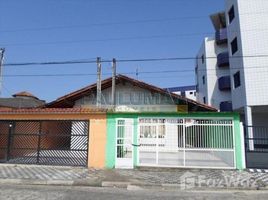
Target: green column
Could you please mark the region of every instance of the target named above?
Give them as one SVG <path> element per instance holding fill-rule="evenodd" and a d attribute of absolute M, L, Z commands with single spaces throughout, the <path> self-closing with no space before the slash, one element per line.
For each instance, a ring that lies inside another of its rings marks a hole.
<path fill-rule="evenodd" d="M 107 115 L 107 130 L 106 153 L 106 168 L 114 168 L 115 166 L 115 155 L 116 131 L 116 119 L 112 117 Z"/>
<path fill-rule="evenodd" d="M 235 141 L 234 145 L 235 143 L 236 161 L 236 169 L 243 170 L 241 169 L 245 169 L 244 154 L 243 149 L 244 149 L 242 145 L 244 145 L 243 143 L 243 139 L 240 137 L 244 137 L 240 134 L 242 133 L 240 132 L 244 130 L 240 130 L 240 122 L 239 115 L 235 115 L 234 118 L 234 127 Z"/>
<path fill-rule="evenodd" d="M 133 141 L 134 147 L 133 145 L 134 156 L 133 160 L 134 166 L 137 166 L 138 164 L 138 148 L 140 148 L 136 145 L 138 145 L 138 119 L 136 118 L 134 118 L 134 130 L 133 137 Z"/>

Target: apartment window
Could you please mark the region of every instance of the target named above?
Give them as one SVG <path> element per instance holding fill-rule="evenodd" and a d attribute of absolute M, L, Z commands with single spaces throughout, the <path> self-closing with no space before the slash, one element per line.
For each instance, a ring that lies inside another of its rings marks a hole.
<path fill-rule="evenodd" d="M 237 38 L 234 38 L 231 43 L 231 47 L 232 55 L 236 53 L 238 50 Z"/>
<path fill-rule="evenodd" d="M 196 96 L 196 92 L 194 92 L 194 96 Z"/>
<path fill-rule="evenodd" d="M 203 84 L 205 84 L 205 76 L 203 76 L 202 79 Z"/>
<path fill-rule="evenodd" d="M 203 97 L 203 103 L 206 104 L 206 97 Z"/>
<path fill-rule="evenodd" d="M 240 71 L 236 72 L 233 76 L 234 80 L 234 87 L 236 88 L 240 86 L 241 85 L 240 76 Z"/>
<path fill-rule="evenodd" d="M 202 64 L 204 64 L 204 55 L 201 56 Z"/>
<path fill-rule="evenodd" d="M 190 92 L 190 95 L 194 94 L 192 93 L 194 92 Z"/>
<path fill-rule="evenodd" d="M 228 14 L 229 20 L 229 24 L 232 22 L 235 17 L 235 15 L 234 6 L 232 6 L 229 11 Z"/>

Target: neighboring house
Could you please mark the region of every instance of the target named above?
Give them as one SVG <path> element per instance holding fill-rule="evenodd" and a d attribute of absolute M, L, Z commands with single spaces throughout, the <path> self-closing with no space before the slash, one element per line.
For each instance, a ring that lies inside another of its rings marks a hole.
<path fill-rule="evenodd" d="M 196 85 L 192 85 L 190 86 L 173 87 L 167 88 L 164 90 L 168 90 L 166 91 L 171 92 L 182 96 L 193 100 L 195 101 L 197 100 L 196 97 Z"/>
<path fill-rule="evenodd" d="M 115 91 L 116 100 L 115 111 L 122 111 L 124 112 L 129 111 L 136 112 L 140 111 L 147 112 L 176 112 L 180 110 L 184 112 L 207 111 L 216 111 L 216 109 L 206 105 L 176 94 L 160 88 L 132 78 L 122 75 L 116 75 L 116 84 Z M 96 93 L 97 87 L 96 83 L 76 91 L 59 98 L 52 102 L 47 104 L 46 107 L 66 108 L 77 107 L 96 107 Z M 101 108 L 113 109 L 111 91 L 112 93 L 112 78 L 108 78 L 102 81 L 102 97 L 101 101 L 102 103 Z"/>
<path fill-rule="evenodd" d="M 216 33 L 214 38 L 205 38 L 202 46 L 197 56 L 196 76 L 198 93 L 197 97 L 198 101 L 215 107 L 223 111 L 230 111 L 232 110 L 241 114 L 241 118 L 246 127 L 246 138 L 247 159 L 249 167 L 257 167 L 268 168 L 268 162 L 267 155 L 263 152 L 268 152 L 268 134 L 267 120 L 268 116 L 268 95 L 267 90 L 268 78 L 268 61 L 267 57 L 268 53 L 268 36 L 267 32 L 268 26 L 267 18 L 268 8 L 268 1 L 264 0 L 256 0 L 252 1 L 246 0 L 225 0 L 225 10 L 211 16 Z M 262 153 L 258 155 L 255 151 L 261 151 Z"/>
<path fill-rule="evenodd" d="M 25 92 L 20 92 L 13 95 L 12 94 L 13 98 L 0 98 L 0 108 L 2 109 L 6 109 L 23 108 L 36 108 L 45 105 L 45 101 L 41 100 L 35 96 L 28 92 L 24 91 Z"/>
<path fill-rule="evenodd" d="M 28 164 L 80 166 L 88 167 L 104 167 L 104 161 L 105 144 L 106 127 L 106 110 L 98 109 L 66 108 L 38 108 L 16 109 L 0 109 L 0 163 Z"/>

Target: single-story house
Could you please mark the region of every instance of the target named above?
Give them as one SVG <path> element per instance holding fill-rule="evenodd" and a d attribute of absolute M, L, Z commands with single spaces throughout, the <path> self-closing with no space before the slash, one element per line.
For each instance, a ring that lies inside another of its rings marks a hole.
<path fill-rule="evenodd" d="M 112 77 L 101 81 L 101 107 L 96 107 L 97 84 L 93 84 L 59 98 L 38 109 L 26 109 L 0 110 L 0 145 L 1 149 L 0 161 L 11 163 L 28 163 L 56 165 L 76 165 L 101 168 L 131 168 L 139 166 L 182 167 L 244 169 L 243 143 L 238 115 L 234 113 L 218 113 L 216 109 L 149 84 L 123 75 L 117 75 L 116 79 L 115 96 L 115 106 L 112 102 Z"/>

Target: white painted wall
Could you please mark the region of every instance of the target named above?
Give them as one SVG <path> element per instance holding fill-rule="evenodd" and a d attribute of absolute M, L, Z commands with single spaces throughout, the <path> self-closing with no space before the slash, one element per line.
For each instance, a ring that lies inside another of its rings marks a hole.
<path fill-rule="evenodd" d="M 191 99 L 195 101 L 197 100 L 196 91 L 197 90 L 189 90 L 185 91 L 185 97 Z M 182 95 L 182 92 L 180 91 L 175 91 L 177 92 L 173 92 L 173 93 L 178 95 Z"/>
<path fill-rule="evenodd" d="M 229 91 L 220 91 L 218 88 L 218 79 L 223 76 L 226 76 L 230 74 L 230 71 L 228 67 L 220 68 L 217 65 L 217 58 L 216 58 L 219 53 L 226 52 L 227 50 L 227 45 L 222 45 L 218 46 L 215 42 L 214 38 L 205 38 L 205 39 L 200 50 L 198 54 L 199 59 L 203 55 L 208 59 L 205 59 L 205 63 L 203 65 L 201 59 L 198 60 L 198 69 L 197 73 L 198 73 L 197 77 L 199 88 L 199 89 L 197 97 L 198 101 L 203 103 L 203 98 L 205 95 L 207 102 L 207 104 L 211 106 L 215 107 L 219 109 L 219 106 L 222 101 L 230 101 L 231 99 L 231 92 Z M 205 76 L 205 84 L 202 83 L 202 77 Z"/>
<path fill-rule="evenodd" d="M 241 81 L 241 87 L 234 89 L 233 87 L 232 95 L 233 105 L 234 109 L 238 109 L 247 105 L 251 106 L 258 105 L 268 105 L 268 93 L 266 92 L 268 81 L 268 57 L 248 57 L 246 56 L 264 55 L 268 55 L 268 24 L 267 20 L 268 14 L 268 0 L 256 0 L 252 1 L 246 0 L 226 0 L 226 15 L 233 4 L 234 5 L 235 11 L 235 17 L 231 24 L 228 25 L 228 38 L 230 43 L 236 36 L 238 40 L 238 51 L 234 56 L 242 58 L 235 58 L 231 59 L 231 74 L 233 74 L 240 69 Z M 231 47 L 229 43 L 229 50 Z M 232 81 L 233 83 L 233 76 Z"/>
<path fill-rule="evenodd" d="M 203 56 L 205 57 L 206 55 L 206 42 L 207 38 L 205 38 L 204 41 L 203 41 L 199 51 L 198 51 L 196 63 L 197 64 L 196 75 L 197 94 L 197 101 L 204 103 L 203 101 L 203 97 L 206 97 L 207 100 L 208 98 L 207 81 L 206 76 L 207 78 L 206 63 L 206 59 L 203 64 L 202 61 L 200 58 Z M 203 82 L 202 77 L 205 76 L 205 84 L 203 84 Z"/>
<path fill-rule="evenodd" d="M 196 101 L 196 90 L 188 90 L 186 91 L 185 92 L 185 97 L 187 97 L 188 98 Z"/>

